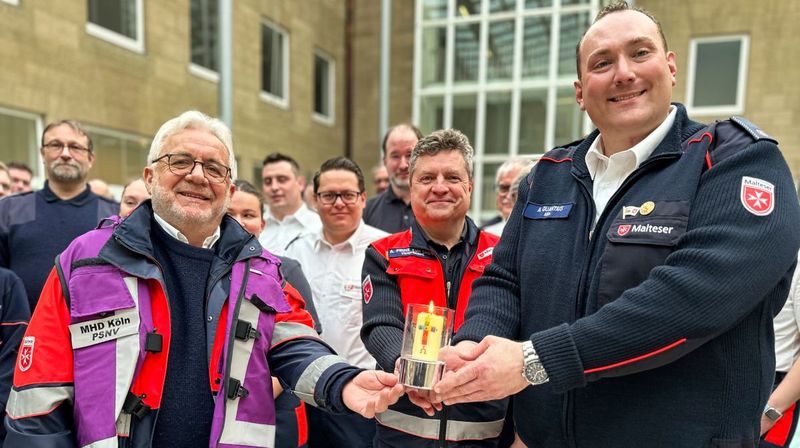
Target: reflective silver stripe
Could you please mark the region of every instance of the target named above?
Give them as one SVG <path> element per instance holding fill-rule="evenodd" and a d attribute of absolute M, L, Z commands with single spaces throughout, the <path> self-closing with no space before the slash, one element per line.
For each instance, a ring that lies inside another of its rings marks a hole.
<path fill-rule="evenodd" d="M 322 356 L 313 361 L 304 371 L 301 375 L 295 387 L 294 393 L 303 401 L 315 407 L 319 406 L 315 400 L 314 393 L 318 380 L 325 370 L 334 364 L 341 363 L 349 364 L 345 359 L 337 355 L 332 354 Z"/>
<path fill-rule="evenodd" d="M 319 339 L 319 336 L 314 329 L 307 326 L 307 325 L 291 322 L 276 322 L 271 343 L 271 348 L 273 348 L 277 345 L 288 340 L 300 337 L 309 337 Z"/>
<path fill-rule="evenodd" d="M 242 445 L 257 447 L 273 447 L 275 438 L 275 426 L 242 421 L 237 420 L 238 408 L 241 398 L 227 399 L 221 396 L 217 399 L 226 399 L 225 419 L 219 444 Z M 255 338 L 249 338 L 245 341 L 234 338 L 232 355 L 229 361 L 230 371 L 230 377 L 240 380 L 244 384 L 248 366 L 253 350 Z M 253 328 L 257 328 L 261 311 L 248 300 L 243 300 L 240 306 L 238 319 L 250 323 Z M 226 389 L 225 394 L 229 393 Z"/>
<path fill-rule="evenodd" d="M 140 327 L 138 287 L 140 281 L 135 277 L 129 276 L 124 278 L 125 284 L 135 304 L 134 311 L 131 315 L 137 332 L 129 336 L 122 337 L 116 340 L 116 351 L 115 355 L 116 361 L 115 400 L 115 406 L 114 411 L 117 418 L 117 424 L 124 423 L 119 420 L 124 418 L 121 411 L 132 383 L 140 349 L 139 327 Z M 128 418 L 128 430 L 130 425 Z"/>
<path fill-rule="evenodd" d="M 439 420 L 437 419 L 412 416 L 392 410 L 388 410 L 375 416 L 376 420 L 383 425 L 406 433 L 429 439 L 439 439 Z M 486 422 L 471 422 L 452 420 L 447 421 L 446 439 L 450 441 L 475 440 L 480 440 L 498 437 L 502 431 L 504 419 Z"/>
<path fill-rule="evenodd" d="M 15 419 L 30 417 L 45 414 L 51 411 L 64 401 L 73 402 L 74 392 L 73 386 L 38 386 L 22 390 L 11 389 L 6 407 L 6 411 L 10 418 Z"/>
<path fill-rule="evenodd" d="M 84 446 L 81 448 L 117 448 L 118 444 L 117 437 L 113 437 L 97 441 Z"/>

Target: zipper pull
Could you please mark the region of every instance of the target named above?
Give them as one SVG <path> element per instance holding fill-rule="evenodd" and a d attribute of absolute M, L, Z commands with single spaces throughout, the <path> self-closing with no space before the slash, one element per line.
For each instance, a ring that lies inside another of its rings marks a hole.
<path fill-rule="evenodd" d="M 448 281 L 446 283 L 446 298 L 449 302 L 450 295 L 451 283 L 452 282 Z"/>

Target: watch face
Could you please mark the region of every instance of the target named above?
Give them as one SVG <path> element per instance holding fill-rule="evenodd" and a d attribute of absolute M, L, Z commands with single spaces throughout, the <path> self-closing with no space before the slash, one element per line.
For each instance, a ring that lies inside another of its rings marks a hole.
<path fill-rule="evenodd" d="M 534 362 L 529 364 L 525 366 L 525 376 L 529 383 L 533 385 L 537 385 L 542 384 L 548 381 L 548 377 L 541 363 Z"/>

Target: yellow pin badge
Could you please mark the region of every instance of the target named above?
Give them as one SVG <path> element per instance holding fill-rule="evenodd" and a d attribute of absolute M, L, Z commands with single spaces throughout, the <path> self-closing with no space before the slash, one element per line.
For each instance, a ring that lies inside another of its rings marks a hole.
<path fill-rule="evenodd" d="M 644 216 L 649 215 L 655 208 L 655 203 L 652 201 L 648 201 L 644 203 L 639 207 L 639 213 Z"/>

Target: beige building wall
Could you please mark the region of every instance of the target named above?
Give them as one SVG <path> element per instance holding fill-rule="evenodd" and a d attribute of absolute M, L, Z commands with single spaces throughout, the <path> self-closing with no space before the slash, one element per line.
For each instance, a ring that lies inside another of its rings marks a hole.
<path fill-rule="evenodd" d="M 380 162 L 380 146 L 382 137 L 379 133 L 380 31 L 381 2 L 376 0 L 353 0 L 353 24 L 352 37 L 353 59 L 352 82 L 352 152 L 353 158 L 362 168 L 369 180 L 371 168 Z M 414 19 L 414 1 L 410 0 L 392 1 L 389 118 L 389 125 L 411 121 L 412 113 L 413 89 Z M 367 181 L 368 191 L 372 194 L 371 182 Z"/>
<path fill-rule="evenodd" d="M 34 113 L 42 117 L 44 123 L 64 117 L 74 118 L 88 125 L 151 138 L 163 121 L 188 109 L 197 109 L 211 115 L 218 113 L 217 84 L 190 73 L 190 25 L 189 0 L 177 0 L 164 2 L 144 1 L 145 52 L 140 54 L 87 34 L 87 2 L 50 0 L 24 1 L 15 6 L 0 1 L 0 60 L 4 61 L 0 74 L 0 107 Z M 233 123 L 235 148 L 240 162 L 240 177 L 253 181 L 255 168 L 268 152 L 279 150 L 289 153 L 310 171 L 330 156 L 344 154 L 344 30 L 345 0 L 314 0 L 312 9 L 306 1 L 257 0 L 235 0 L 233 47 L 234 116 Z M 264 17 L 284 28 L 290 35 L 289 104 L 285 109 L 261 100 L 261 23 Z M 313 101 L 313 55 L 317 47 L 335 60 L 336 84 L 334 123 L 330 125 L 312 119 Z M 102 172 L 103 147 L 97 147 L 98 163 L 90 174 L 94 177 L 117 176 Z M 126 179 L 108 178 L 110 182 L 119 183 Z"/>
<path fill-rule="evenodd" d="M 800 35 L 796 31 L 796 20 L 800 15 L 800 2 L 793 0 L 765 0 L 757 2 L 746 0 L 673 0 L 669 2 L 658 0 L 638 0 L 636 4 L 652 12 L 661 22 L 671 50 L 677 54 L 678 80 L 674 97 L 677 101 L 684 102 L 686 98 L 686 85 L 690 40 L 699 37 L 739 34 L 748 34 L 750 39 L 745 102 L 743 115 L 779 141 L 780 147 L 796 179 L 800 177 L 800 92 L 800 84 L 794 78 L 800 67 L 800 60 L 796 56 L 800 47 Z M 698 121 L 708 122 L 728 116 L 693 116 Z"/>

